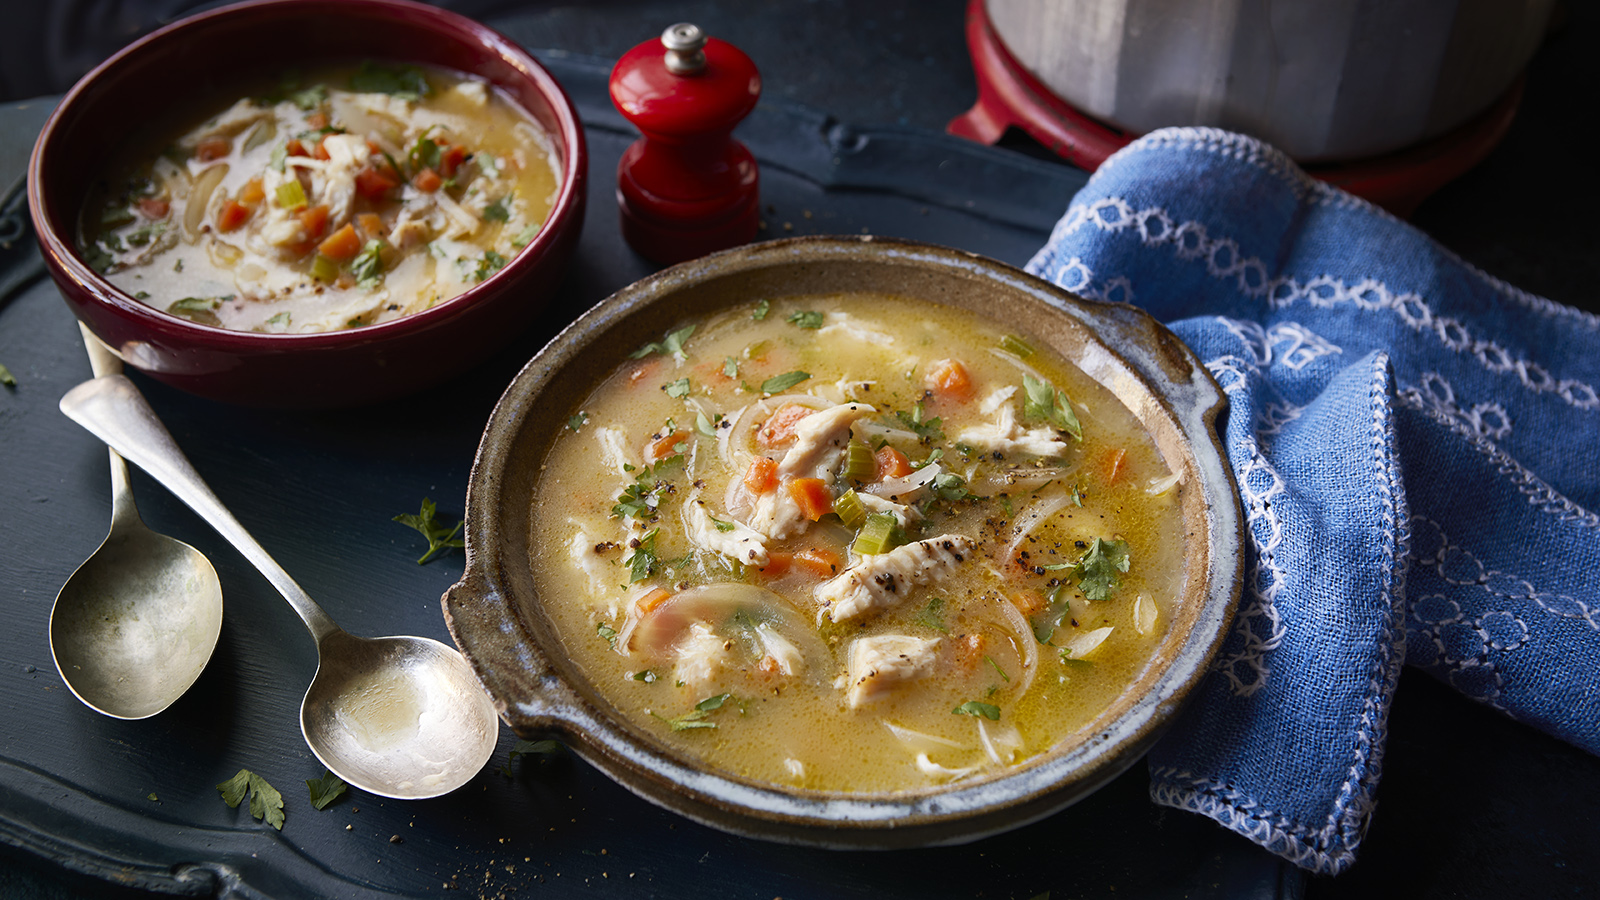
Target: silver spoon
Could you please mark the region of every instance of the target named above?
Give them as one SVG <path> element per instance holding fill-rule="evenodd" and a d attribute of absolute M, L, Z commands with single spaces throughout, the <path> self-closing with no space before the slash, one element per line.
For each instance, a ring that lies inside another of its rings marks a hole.
<path fill-rule="evenodd" d="M 203 482 L 132 382 L 119 374 L 82 383 L 62 397 L 61 411 L 162 483 L 230 541 L 289 602 L 316 641 L 320 663 L 303 701 L 300 718 L 303 736 L 320 762 L 346 782 L 374 794 L 401 799 L 419 799 L 446 794 L 470 780 L 490 758 L 498 738 L 498 717 L 492 702 L 461 654 L 437 641 L 418 637 L 357 638 L 343 631 L 261 547 Z"/>
<path fill-rule="evenodd" d="M 149 529 L 141 520 L 131 492 L 127 464 L 113 449 L 110 453 L 113 514 L 109 533 L 98 549 L 67 578 L 52 607 L 49 630 L 52 655 L 65 684 L 87 706 L 105 715 L 130 720 L 150 717 L 169 707 L 197 680 L 214 651 L 220 633 L 223 605 L 219 578 L 208 559 L 192 546 Z M 121 361 L 80 323 L 95 376 L 120 373 Z"/>

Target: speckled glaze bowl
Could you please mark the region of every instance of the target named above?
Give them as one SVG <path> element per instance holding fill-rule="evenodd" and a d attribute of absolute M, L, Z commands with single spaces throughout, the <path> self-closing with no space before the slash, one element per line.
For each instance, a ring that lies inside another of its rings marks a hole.
<path fill-rule="evenodd" d="M 498 402 L 482 439 L 468 487 L 465 576 L 442 598 L 448 627 L 511 726 L 523 737 L 553 736 L 633 792 L 701 823 L 747 836 L 834 848 L 900 848 L 964 842 L 1026 824 L 1074 803 L 1140 759 L 1207 669 L 1232 617 L 1241 582 L 1241 516 L 1233 479 L 1213 427 L 1225 397 L 1189 349 L 1146 314 L 1130 306 L 1086 301 L 1004 264 L 951 249 L 871 238 L 798 238 L 742 247 L 675 266 L 613 294 L 565 329 L 522 370 Z M 627 722 L 571 662 L 543 608 L 557 599 L 543 596 L 529 566 L 531 518 L 552 507 L 538 495 L 541 466 L 569 415 L 621 361 L 621 355 L 685 320 L 761 297 L 858 290 L 886 292 L 968 310 L 1001 321 L 1031 344 L 1050 346 L 1116 394 L 1148 429 L 1167 461 L 1198 489 L 1179 495 L 1184 527 L 1193 537 L 1186 580 L 1167 635 L 1143 675 L 1091 724 L 1053 749 L 1003 772 L 937 787 L 879 794 L 805 790 L 737 777 L 682 756 Z"/>
<path fill-rule="evenodd" d="M 63 99 L 42 130 L 30 162 L 28 196 L 33 222 L 48 269 L 71 310 L 131 366 L 185 391 L 225 401 L 274 407 L 337 407 L 395 397 L 458 373 L 503 345 L 528 325 L 555 291 L 577 243 L 584 213 L 587 151 L 576 109 L 554 78 L 520 47 L 487 27 L 446 10 L 401 0 L 258 0 L 207 11 L 167 26 L 126 47 L 80 80 Z M 382 324 L 320 334 L 254 334 L 207 326 L 145 306 L 112 285 L 82 261 L 75 240 L 86 193 L 124 137 L 193 90 L 234 83 L 252 73 L 278 73 L 290 67 L 363 58 L 429 64 L 481 76 L 517 103 L 548 131 L 559 158 L 560 188 L 544 228 L 507 266 L 483 282 L 428 310 Z"/>

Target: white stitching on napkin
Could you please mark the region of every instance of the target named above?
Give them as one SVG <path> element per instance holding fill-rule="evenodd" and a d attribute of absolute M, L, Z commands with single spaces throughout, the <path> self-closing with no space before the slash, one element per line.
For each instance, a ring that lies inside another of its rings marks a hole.
<path fill-rule="evenodd" d="M 1133 142 L 1107 159 L 1089 179 L 1092 184 L 1128 156 L 1144 151 L 1168 149 L 1197 150 L 1214 153 L 1250 164 L 1286 182 L 1302 200 L 1308 197 L 1318 205 L 1360 209 L 1391 221 L 1398 221 L 1392 214 L 1378 206 L 1309 176 L 1290 158 L 1274 147 L 1244 135 L 1217 129 L 1198 127 L 1175 127 L 1157 130 Z M 1442 252 L 1504 297 L 1535 313 L 1592 330 L 1600 330 L 1600 316 L 1529 293 L 1491 275 L 1448 250 Z"/>
<path fill-rule="evenodd" d="M 1479 432 L 1470 424 L 1424 402 L 1412 393 L 1403 392 L 1396 395 L 1398 402 L 1422 413 L 1461 436 L 1469 447 L 1488 459 L 1501 474 L 1540 511 L 1556 516 L 1560 521 L 1574 523 L 1590 529 L 1600 529 L 1600 517 L 1566 497 Z"/>
<path fill-rule="evenodd" d="M 1474 404 L 1470 409 L 1464 409 L 1458 404 L 1453 387 L 1440 373 L 1424 372 L 1418 385 L 1403 388 L 1400 393 L 1408 405 L 1418 408 L 1428 408 L 1457 421 L 1488 440 L 1502 440 L 1512 433 L 1512 424 L 1509 414 L 1503 405 L 1497 402 L 1482 402 Z"/>
<path fill-rule="evenodd" d="M 1235 281 L 1236 290 L 1248 297 L 1265 299 L 1270 306 L 1282 309 L 1300 301 L 1324 309 L 1347 304 L 1366 310 L 1389 310 L 1418 333 L 1431 333 L 1446 349 L 1471 355 L 1489 372 L 1514 375 L 1529 391 L 1554 394 L 1576 409 L 1600 410 L 1600 394 L 1593 385 L 1574 379 L 1558 379 L 1537 363 L 1515 357 L 1494 341 L 1477 338 L 1457 319 L 1436 314 L 1426 301 L 1414 293 L 1394 294 L 1384 283 L 1368 278 L 1352 286 L 1328 275 L 1319 275 L 1302 283 L 1289 276 L 1266 278 L 1266 266 L 1256 257 L 1242 257 L 1232 238 L 1211 238 L 1202 223 L 1191 221 L 1172 226 L 1170 215 L 1158 208 L 1135 211 L 1125 199 L 1109 196 L 1087 205 L 1075 203 L 1053 228 L 1050 240 L 1029 264 L 1030 271 L 1048 270 L 1050 249 L 1088 223 L 1109 234 L 1135 229 L 1146 246 L 1169 245 L 1178 259 L 1203 260 L 1213 278 Z M 1099 297 L 1101 292 L 1093 285 L 1093 272 L 1076 256 L 1065 262 L 1054 278 L 1061 287 L 1084 296 Z M 1149 227 L 1151 221 L 1162 224 L 1158 230 Z M 1069 284 L 1066 276 L 1070 271 L 1075 276 Z"/>

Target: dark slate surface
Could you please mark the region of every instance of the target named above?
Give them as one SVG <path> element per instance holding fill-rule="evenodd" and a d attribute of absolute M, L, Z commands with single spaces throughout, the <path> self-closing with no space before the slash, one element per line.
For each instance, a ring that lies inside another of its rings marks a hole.
<path fill-rule="evenodd" d="M 450 886 L 475 896 L 874 897 L 882 896 L 1085 897 L 1535 897 L 1600 895 L 1600 760 L 1511 722 L 1410 671 L 1400 681 L 1378 811 L 1359 862 L 1339 879 L 1304 878 L 1203 819 L 1150 806 L 1138 768 L 1075 808 L 1033 827 L 961 849 L 838 855 L 729 838 L 651 808 L 571 759 L 501 775 L 509 734 L 485 774 L 458 795 L 414 804 L 357 796 L 314 813 L 299 782 L 321 773 L 291 723 L 315 656 L 300 626 L 261 578 L 190 513 L 137 471 L 134 486 L 148 522 L 207 551 L 223 576 L 228 607 L 221 646 L 205 677 L 173 710 L 140 724 L 102 719 L 75 702 L 56 676 L 43 634 L 58 585 L 103 536 L 109 515 L 104 451 L 55 411 L 55 399 L 90 373 L 70 317 L 45 281 L 13 286 L 38 271 L 28 244 L 0 254 L 0 358 L 22 382 L 0 394 L 0 687 L 0 897 L 147 896 L 126 885 L 194 896 L 426 896 Z M 501 386 L 562 322 L 651 267 L 619 246 L 608 175 L 628 137 L 601 93 L 606 61 L 676 20 L 692 20 L 749 51 L 763 71 L 767 101 L 741 132 L 761 158 L 769 234 L 869 231 L 941 242 L 1022 263 L 1083 177 L 1015 138 L 1010 153 L 960 145 L 936 134 L 976 96 L 960 30 L 963 1 L 611 0 L 580 5 L 454 0 L 445 4 L 492 22 L 525 45 L 594 54 L 592 59 L 542 53 L 583 106 L 593 153 L 591 210 L 579 256 L 550 319 L 472 374 L 403 402 L 342 415 L 256 414 L 191 399 L 141 378 L 153 404 L 225 502 L 341 624 L 358 633 L 413 632 L 446 639 L 435 598 L 461 572 L 459 554 L 416 568 L 417 537 L 387 520 L 430 495 L 457 516 L 477 435 Z M 1595 206 L 1600 178 L 1580 133 L 1596 78 L 1600 9 L 1575 3 L 1530 69 L 1525 107 L 1500 150 L 1418 209 L 1416 223 L 1493 274 L 1560 301 L 1598 310 Z M 189 0 L 128 0 L 111 11 L 96 1 L 17 5 L 0 40 L 0 91 L 7 100 L 64 90 L 82 69 Z M 246 765 L 284 789 L 290 820 L 280 835 L 221 805 L 212 786 Z M 39 102 L 0 108 L 0 190 L 8 186 L 41 118 Z"/>

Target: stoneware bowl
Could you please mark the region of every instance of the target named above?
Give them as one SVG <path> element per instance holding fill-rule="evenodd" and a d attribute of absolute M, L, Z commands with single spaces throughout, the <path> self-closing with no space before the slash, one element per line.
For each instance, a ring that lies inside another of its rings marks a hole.
<path fill-rule="evenodd" d="M 483 436 L 468 487 L 465 576 L 442 597 L 448 627 L 514 730 L 527 738 L 551 736 L 643 798 L 711 826 L 739 834 L 793 843 L 842 848 L 898 848 L 963 842 L 1026 824 L 1068 806 L 1140 759 L 1205 671 L 1230 622 L 1241 582 L 1241 517 L 1233 480 L 1212 426 L 1226 399 L 1190 350 L 1157 322 L 1131 306 L 1085 301 L 1002 263 L 941 247 L 868 238 L 799 238 L 747 246 L 675 266 L 613 294 L 565 329 L 524 368 L 500 399 Z M 747 780 L 682 757 L 627 722 L 573 666 L 544 610 L 560 598 L 542 596 L 530 570 L 530 517 L 560 504 L 538 496 L 540 467 L 571 414 L 621 360 L 620 354 L 653 339 L 681 322 L 756 298 L 857 290 L 886 292 L 976 312 L 1004 322 L 1029 343 L 1049 345 L 1114 392 L 1144 424 L 1167 460 L 1193 486 L 1179 496 L 1185 530 L 1197 538 L 1169 632 L 1144 674 L 1090 725 L 1052 750 L 1003 773 L 926 789 L 874 794 L 821 792 Z"/>
<path fill-rule="evenodd" d="M 553 77 L 520 47 L 492 30 L 455 13 L 403 0 L 260 0 L 216 9 L 177 22 L 136 41 L 89 73 L 69 91 L 46 124 L 31 156 L 28 193 L 32 219 L 49 270 L 71 310 L 130 365 L 175 387 L 211 398 L 257 406 L 302 407 L 343 406 L 400 395 L 457 373 L 501 346 L 530 323 L 556 289 L 578 239 L 584 212 L 587 151 L 576 109 Z M 106 281 L 82 260 L 76 246 L 77 222 L 92 180 L 125 137 L 189 92 L 227 86 L 242 76 L 361 58 L 428 64 L 482 76 L 517 103 L 548 131 L 559 158 L 560 187 L 546 224 L 537 237 L 497 274 L 431 309 L 379 325 L 319 334 L 254 334 L 206 326 L 143 305 Z"/>

